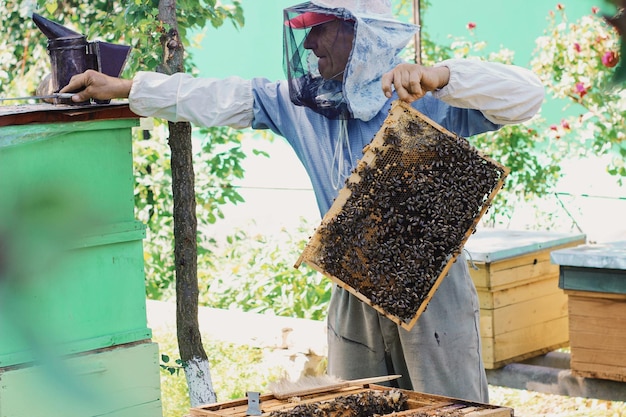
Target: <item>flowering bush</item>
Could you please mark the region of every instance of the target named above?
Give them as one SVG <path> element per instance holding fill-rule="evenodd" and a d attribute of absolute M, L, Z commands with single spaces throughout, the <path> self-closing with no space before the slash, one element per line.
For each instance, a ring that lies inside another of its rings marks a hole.
<path fill-rule="evenodd" d="M 626 90 L 612 82 L 615 68 L 623 57 L 619 56 L 619 37 L 617 31 L 605 22 L 597 7 L 592 8 L 590 15 L 585 16 L 574 22 L 568 22 L 564 5 L 557 4 L 556 11 L 551 12 L 548 19 L 549 23 L 544 35 L 536 40 L 537 47 L 531 65 L 553 97 L 567 100 L 571 115 L 562 120 L 561 124 L 553 129 L 552 136 L 557 139 L 566 139 L 572 153 L 576 153 L 582 156 L 609 154 L 613 156 L 612 162 L 607 168 L 609 173 L 619 176 L 620 183 L 626 175 L 624 160 L 626 156 L 626 134 L 624 130 L 624 119 L 626 115 Z"/>
<path fill-rule="evenodd" d="M 511 170 L 502 190 L 493 201 L 493 207 L 482 220 L 485 225 L 493 226 L 509 222 L 514 215 L 516 207 L 521 203 L 541 198 L 552 191 L 561 174 L 560 164 L 563 154 L 561 141 L 556 141 L 561 138 L 563 128 L 556 125 L 551 126 L 539 115 L 530 121 L 516 125 L 507 125 L 496 131 L 470 137 L 470 142 L 483 152 Z M 430 55 L 430 49 L 426 49 L 425 65 L 432 64 L 438 60 L 452 57 L 461 58 L 483 59 L 488 61 L 513 64 L 515 56 L 514 51 L 504 48 L 492 53 L 487 53 L 487 42 L 478 39 L 477 25 L 471 21 L 465 25 L 470 37 L 454 38 L 449 47 L 437 50 L 446 54 Z"/>

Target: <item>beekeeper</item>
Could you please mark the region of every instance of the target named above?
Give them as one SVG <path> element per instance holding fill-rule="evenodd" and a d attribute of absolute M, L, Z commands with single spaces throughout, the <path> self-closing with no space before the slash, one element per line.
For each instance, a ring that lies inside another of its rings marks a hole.
<path fill-rule="evenodd" d="M 74 101 L 128 97 L 131 110 L 137 114 L 207 126 L 227 125 L 237 128 L 269 129 L 285 138 L 294 149 L 310 177 L 321 216 L 326 213 L 362 153 L 362 149 L 377 133 L 387 115 L 393 100 L 400 98 L 450 131 L 466 137 L 530 119 L 540 108 L 544 94 L 542 84 L 529 70 L 514 66 L 463 59 L 446 60 L 431 67 L 403 63 L 399 55 L 418 27 L 394 19 L 389 0 L 314 0 L 285 9 L 284 46 L 287 80 L 274 82 L 259 77 L 249 80 L 233 77 L 223 79 L 197 78 L 181 73 L 170 76 L 149 72 L 139 72 L 130 80 L 111 78 L 93 71 L 75 76 L 62 92 L 83 90 L 72 97 Z M 488 402 L 487 382 L 481 356 L 478 298 L 464 257 L 460 256 L 411 331 L 403 329 L 340 287 L 334 287 L 328 314 L 328 373 L 346 379 L 393 374 L 403 375 L 398 383 L 401 388 L 483 402 Z"/>

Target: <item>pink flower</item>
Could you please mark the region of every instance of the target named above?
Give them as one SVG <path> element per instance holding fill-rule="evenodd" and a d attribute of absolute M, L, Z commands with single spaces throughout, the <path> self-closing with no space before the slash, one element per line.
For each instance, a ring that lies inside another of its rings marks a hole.
<path fill-rule="evenodd" d="M 607 51 L 602 57 L 601 59 L 603 64 L 604 65 L 609 68 L 615 67 L 618 63 L 619 62 L 619 58 L 615 52 L 613 51 Z"/>
<path fill-rule="evenodd" d="M 558 127 L 555 125 L 551 125 L 550 128 L 551 130 L 556 131 L 558 130 Z"/>
<path fill-rule="evenodd" d="M 563 119 L 561 122 L 561 125 L 564 129 L 569 130 L 570 128 L 569 122 L 567 120 Z"/>
<path fill-rule="evenodd" d="M 472 30 L 476 28 L 476 23 L 474 22 L 468 22 L 466 26 L 468 28 L 466 29 Z"/>
<path fill-rule="evenodd" d="M 593 14 L 597 14 L 599 11 L 599 7 L 595 6 L 593 6 L 592 9 L 591 8 Z"/>
<path fill-rule="evenodd" d="M 585 87 L 583 83 L 579 82 L 575 84 L 575 87 L 576 91 L 582 99 L 587 93 L 588 92 L 586 87 Z"/>
<path fill-rule="evenodd" d="M 575 42 L 573 45 L 573 46 L 576 51 L 577 52 L 581 52 L 581 47 L 579 43 Z"/>
<path fill-rule="evenodd" d="M 559 3 L 557 3 L 556 8 L 558 10 L 564 10 L 565 8 L 565 6 L 563 4 Z"/>

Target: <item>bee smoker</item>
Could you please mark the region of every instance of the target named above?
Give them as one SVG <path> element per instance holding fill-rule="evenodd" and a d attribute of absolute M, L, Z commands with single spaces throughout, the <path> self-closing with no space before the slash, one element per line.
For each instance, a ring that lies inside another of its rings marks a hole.
<path fill-rule="evenodd" d="M 114 77 L 119 77 L 130 52 L 130 46 L 114 44 L 100 41 L 88 42 L 85 36 L 34 13 L 32 19 L 39 29 L 48 39 L 47 47 L 51 65 L 51 88 L 53 92 L 57 92 L 69 83 L 72 76 L 82 73 L 88 69 L 92 69 Z M 69 99 L 55 99 L 58 104 L 90 104 L 90 102 L 74 103 Z M 95 102 L 107 104 L 110 100 L 102 101 Z"/>

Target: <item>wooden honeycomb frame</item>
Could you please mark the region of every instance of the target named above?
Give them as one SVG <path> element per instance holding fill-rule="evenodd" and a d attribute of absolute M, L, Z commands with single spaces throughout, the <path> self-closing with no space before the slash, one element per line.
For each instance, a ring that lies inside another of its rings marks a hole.
<path fill-rule="evenodd" d="M 320 272 L 407 330 L 412 328 L 434 294 L 497 193 L 502 187 L 509 170 L 471 146 L 467 140 L 450 132 L 403 102 L 395 101 L 383 125 L 369 145 L 363 149 L 364 154 L 331 207 L 322 220 L 296 263 L 296 269 L 303 262 Z"/>
<path fill-rule="evenodd" d="M 370 384 L 357 386 L 350 386 L 337 391 L 332 391 L 282 400 L 277 399 L 271 394 L 260 395 L 258 404 L 261 410 L 261 415 L 266 417 L 309 416 L 329 416 L 333 417 L 371 415 L 364 412 L 369 400 L 376 395 L 402 395 L 403 410 L 390 413 L 375 413 L 382 417 L 513 417 L 515 412 L 512 408 L 489 404 L 479 403 L 442 396 L 392 388 Z M 189 417 L 243 417 L 248 415 L 248 398 L 242 398 L 225 402 L 202 405 L 190 409 Z M 338 406 L 333 410 L 333 403 Z M 350 407 L 355 404 L 359 407 Z"/>

